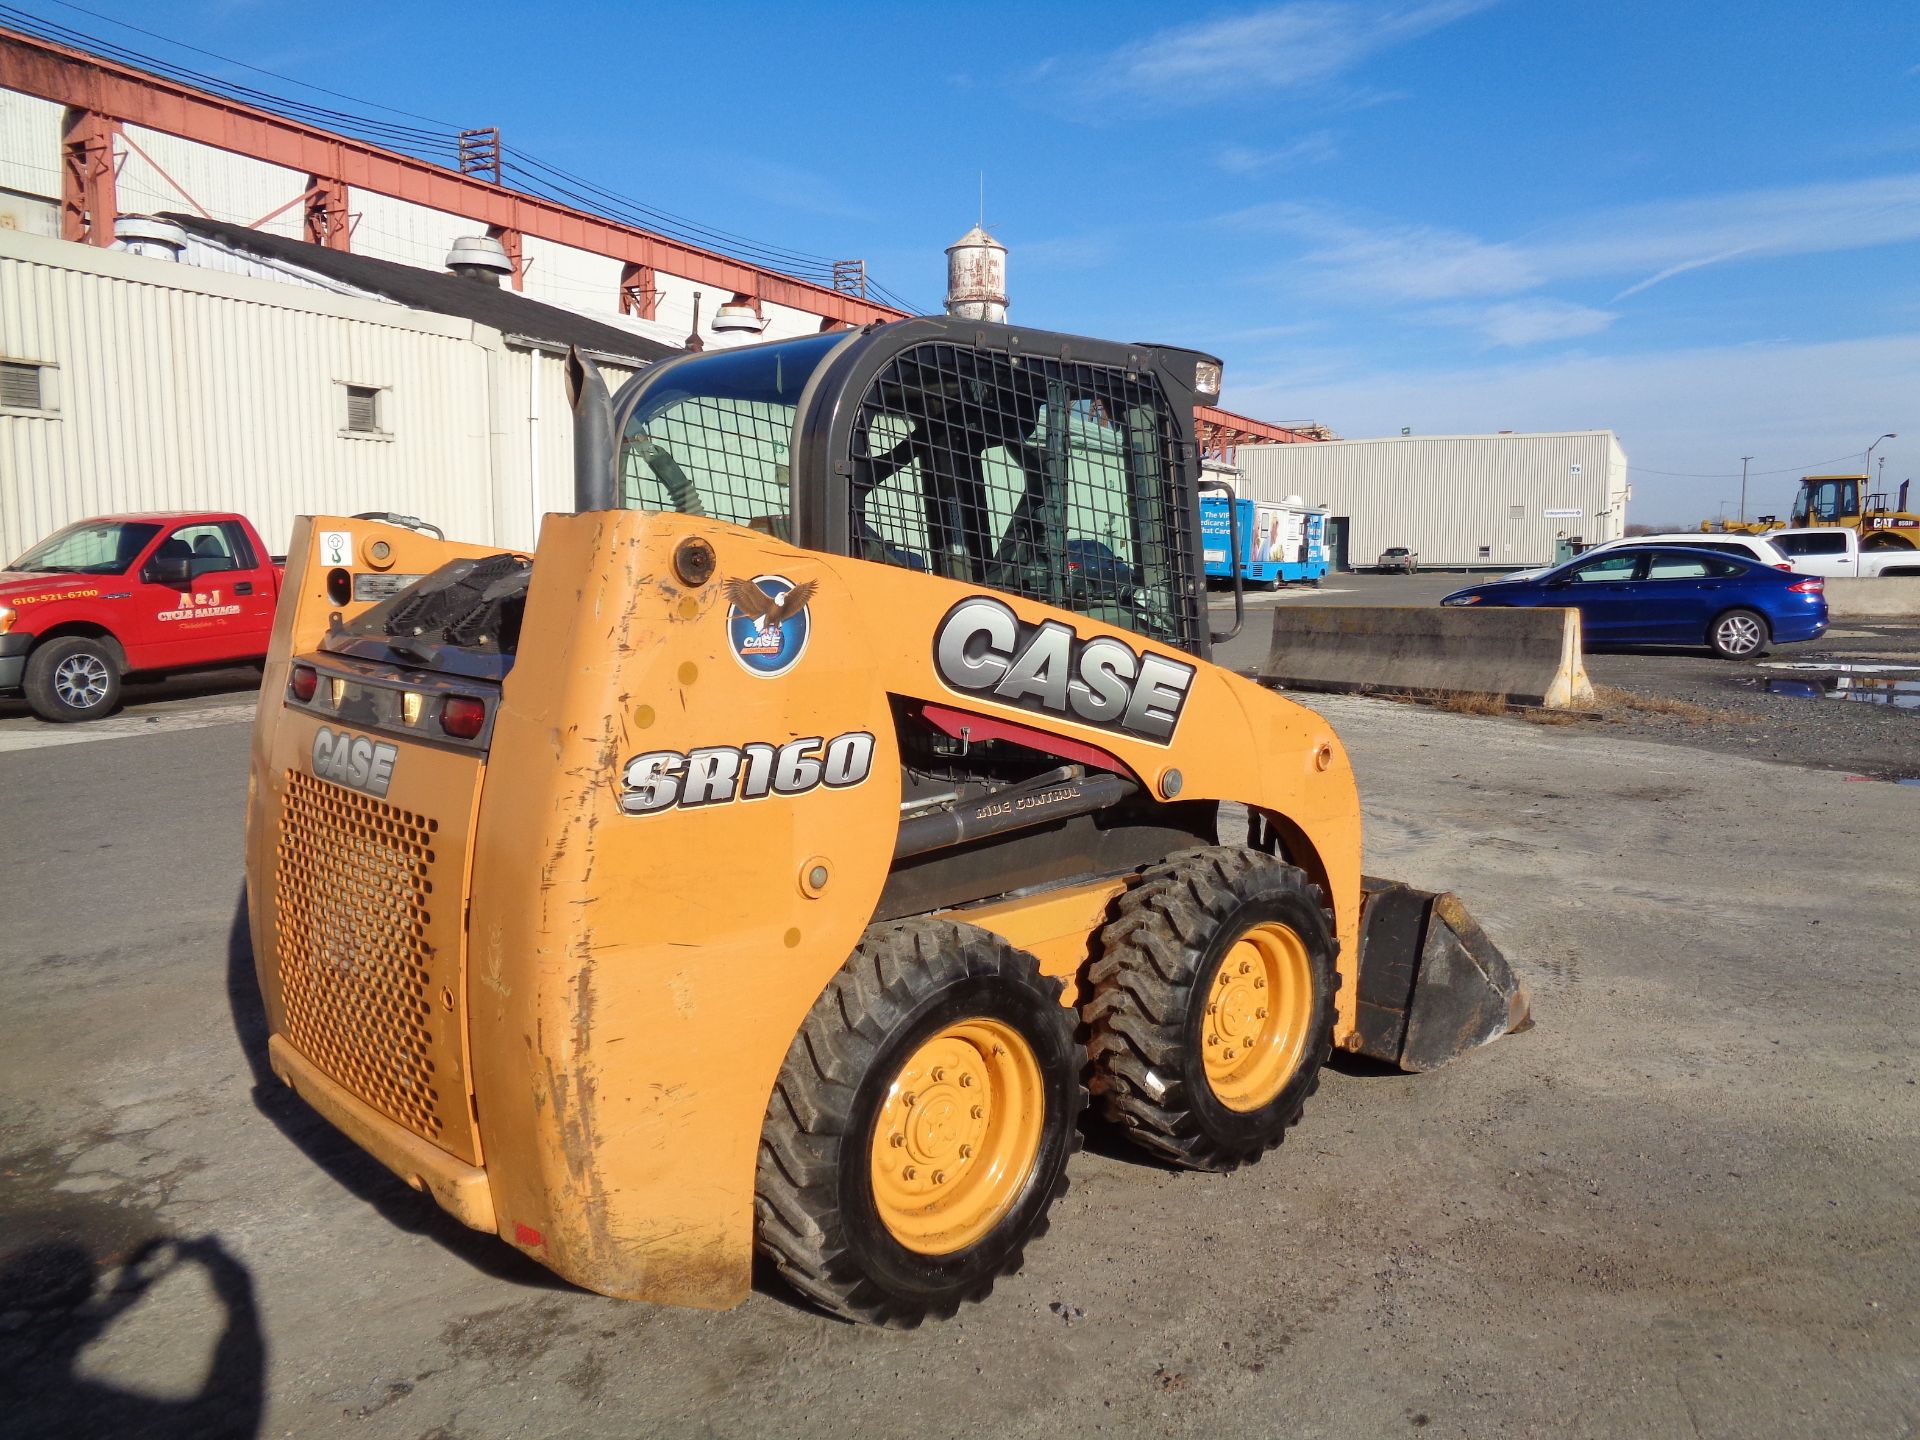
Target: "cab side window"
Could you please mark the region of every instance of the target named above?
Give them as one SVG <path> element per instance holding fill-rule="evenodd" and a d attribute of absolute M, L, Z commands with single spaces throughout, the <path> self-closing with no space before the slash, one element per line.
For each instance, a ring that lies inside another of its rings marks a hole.
<path fill-rule="evenodd" d="M 1735 568 L 1723 562 L 1679 555 L 1657 554 L 1651 558 L 1646 578 L 1650 580 L 1696 580 L 1724 574 Z"/>
<path fill-rule="evenodd" d="M 1570 579 L 1574 584 L 1617 583 L 1627 582 L 1633 579 L 1639 560 L 1639 556 L 1629 554 L 1606 556 L 1584 564 L 1572 572 Z"/>
<path fill-rule="evenodd" d="M 162 550 L 169 555 L 185 555 L 190 558 L 192 577 L 196 580 L 205 575 L 245 568 L 253 568 L 250 548 L 236 526 L 221 521 L 179 527 L 162 544 Z"/>

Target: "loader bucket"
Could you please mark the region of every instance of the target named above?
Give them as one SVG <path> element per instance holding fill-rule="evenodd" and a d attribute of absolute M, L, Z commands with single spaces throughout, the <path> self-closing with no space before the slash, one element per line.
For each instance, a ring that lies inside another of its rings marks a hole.
<path fill-rule="evenodd" d="M 1528 995 L 1502 955 L 1453 894 L 1418 891 L 1397 883 L 1366 877 L 1361 929 L 1356 1030 L 1344 1041 L 1347 1049 L 1415 1073 L 1435 1069 L 1505 1034 L 1530 1025 Z"/>

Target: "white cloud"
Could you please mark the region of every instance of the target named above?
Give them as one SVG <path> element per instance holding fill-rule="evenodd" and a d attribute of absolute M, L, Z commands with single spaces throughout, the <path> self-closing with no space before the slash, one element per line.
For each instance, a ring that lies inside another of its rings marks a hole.
<path fill-rule="evenodd" d="M 1325 207 L 1295 202 L 1276 202 L 1248 208 L 1223 218 L 1226 223 L 1250 229 L 1294 235 L 1310 244 L 1299 262 L 1313 273 L 1308 286 L 1317 291 L 1330 289 L 1353 298 L 1398 301 L 1425 301 L 1511 294 L 1534 288 L 1545 280 L 1519 248 L 1485 241 L 1463 232 L 1427 225 L 1400 225 L 1371 228 L 1345 219 Z"/>
<path fill-rule="evenodd" d="M 1617 432 L 1632 468 L 1634 517 L 1687 523 L 1714 514 L 1719 501 L 1737 496 L 1741 454 L 1755 455 L 1748 508 L 1779 511 L 1790 496 L 1801 468 L 1859 455 L 1884 430 L 1898 431 L 1903 438 L 1880 446 L 1890 487 L 1920 469 L 1920 418 L 1920 332 L 1817 344 L 1705 347 L 1643 355 L 1575 356 L 1538 363 L 1515 361 L 1439 372 L 1347 369 L 1337 377 L 1315 372 L 1319 358 L 1304 354 L 1300 371 L 1257 374 L 1229 367 L 1226 405 L 1244 414 L 1314 416 L 1347 436 L 1397 434 L 1404 424 L 1424 434 L 1607 428 Z M 1653 471 L 1687 472 L 1731 478 L 1693 479 Z"/>
<path fill-rule="evenodd" d="M 1218 98 L 1227 86 L 1242 93 L 1300 88 L 1332 80 L 1378 52 L 1401 45 L 1487 8 L 1495 0 L 1428 0 L 1408 4 L 1361 3 L 1357 0 L 1297 0 L 1235 16 L 1173 27 L 1120 47 L 1094 62 L 1084 73 L 1085 88 L 1096 94 L 1122 93 L 1190 104 Z"/>
<path fill-rule="evenodd" d="M 1429 225 L 1368 225 L 1320 207 L 1291 203 L 1260 206 L 1226 217 L 1234 223 L 1293 235 L 1309 244 L 1300 261 L 1313 272 L 1312 286 L 1354 298 L 1394 302 L 1514 295 L 1555 282 L 1629 279 L 1616 302 L 1692 270 L 1748 259 L 1837 252 L 1920 240 L 1920 173 L 1824 182 L 1605 208 L 1556 220 L 1519 241 L 1503 242 Z"/>
<path fill-rule="evenodd" d="M 1019 270 L 1043 273 L 1086 271 L 1107 264 L 1113 260 L 1116 248 L 1113 238 L 1106 234 L 1082 234 L 1030 240 L 1009 240 L 1010 284 Z"/>
<path fill-rule="evenodd" d="M 1226 172 L 1248 178 L 1254 178 L 1298 166 L 1325 163 L 1339 156 L 1337 141 L 1330 131 L 1315 131 L 1289 144 L 1274 149 L 1258 149 L 1236 144 L 1223 147 L 1214 158 L 1215 165 Z"/>
<path fill-rule="evenodd" d="M 1618 317 L 1615 313 L 1545 297 L 1502 302 L 1484 307 L 1445 307 L 1428 312 L 1427 319 L 1472 330 L 1493 347 L 1518 348 L 1549 341 L 1574 339 L 1605 331 Z"/>

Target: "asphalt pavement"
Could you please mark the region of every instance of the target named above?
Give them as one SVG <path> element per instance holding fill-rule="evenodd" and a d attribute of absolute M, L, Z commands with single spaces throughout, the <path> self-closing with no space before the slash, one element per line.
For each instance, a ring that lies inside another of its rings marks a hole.
<path fill-rule="evenodd" d="M 1537 1025 L 1437 1074 L 1409 1078 L 1351 1065 L 1331 1072 L 1289 1142 L 1254 1169 L 1213 1177 L 1163 1170 L 1101 1135 L 1073 1163 L 1073 1186 L 1024 1270 L 954 1322 L 904 1334 L 853 1328 L 813 1312 L 768 1276 L 739 1310 L 716 1315 L 615 1302 L 568 1288 L 497 1241 L 464 1230 L 338 1137 L 270 1076 L 240 906 L 245 693 L 225 690 L 173 711 L 183 723 L 0 753 L 0 981 L 0 1430 L 16 1435 L 392 1437 L 1127 1435 L 1778 1436 L 1911 1434 L 1920 1411 L 1920 1112 L 1912 859 L 1920 790 L 1775 763 L 1593 730 L 1454 716 L 1375 700 L 1307 697 L 1340 728 L 1363 784 L 1369 870 L 1460 893 L 1533 988 Z"/>

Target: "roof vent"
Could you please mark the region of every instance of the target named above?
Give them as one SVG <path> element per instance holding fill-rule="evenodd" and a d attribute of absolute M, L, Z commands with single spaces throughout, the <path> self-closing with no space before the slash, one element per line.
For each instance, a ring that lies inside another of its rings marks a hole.
<path fill-rule="evenodd" d="M 178 261 L 187 243 L 187 232 L 180 225 L 150 216 L 122 215 L 115 220 L 114 231 L 118 247 L 127 253 L 169 261 Z"/>
<path fill-rule="evenodd" d="M 513 274 L 513 265 L 505 247 L 498 239 L 487 236 L 473 236 L 456 239 L 446 259 L 446 267 L 456 275 L 498 287 L 502 277 Z"/>
<path fill-rule="evenodd" d="M 711 328 L 718 333 L 762 333 L 767 328 L 768 321 L 757 298 L 741 293 L 736 293 L 718 308 L 711 323 Z"/>

